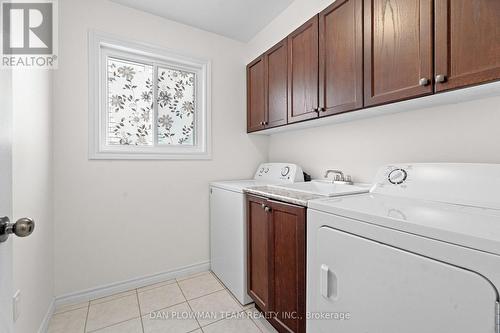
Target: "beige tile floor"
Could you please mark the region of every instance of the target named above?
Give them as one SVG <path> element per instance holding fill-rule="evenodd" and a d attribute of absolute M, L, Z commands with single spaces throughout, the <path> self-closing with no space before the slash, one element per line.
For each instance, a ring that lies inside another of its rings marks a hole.
<path fill-rule="evenodd" d="M 258 313 L 252 305 L 244 306 L 238 303 L 218 279 L 210 272 L 204 272 L 183 278 L 175 279 L 83 303 L 63 306 L 57 309 L 49 325 L 48 333 L 84 333 L 88 332 L 103 333 L 251 333 L 272 333 L 277 332 L 263 319 L 258 317 Z"/>

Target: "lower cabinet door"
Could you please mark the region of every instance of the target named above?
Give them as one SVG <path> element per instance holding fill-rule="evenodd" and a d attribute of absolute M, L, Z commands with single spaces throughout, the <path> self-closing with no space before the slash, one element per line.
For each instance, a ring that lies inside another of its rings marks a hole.
<path fill-rule="evenodd" d="M 317 230 L 317 239 L 314 251 L 315 255 L 309 258 L 309 312 L 317 314 L 327 314 L 332 316 L 330 320 L 317 319 L 309 321 L 308 328 L 311 333 L 327 333 L 336 332 L 349 333 L 372 332 L 397 333 L 495 333 L 495 307 L 498 294 L 489 281 L 480 275 L 464 269 L 334 229 L 327 227 L 323 227 Z"/>
<path fill-rule="evenodd" d="M 265 199 L 247 194 L 248 276 L 248 293 L 261 311 L 265 312 L 270 323 L 281 333 L 304 333 L 306 321 L 305 315 L 306 289 L 306 208 Z"/>
<path fill-rule="evenodd" d="M 305 332 L 306 272 L 306 209 L 298 206 L 277 202 L 269 200 L 267 205 L 269 206 L 272 224 L 270 239 L 271 273 L 272 281 L 270 285 L 270 291 L 272 302 L 273 315 L 270 323 L 280 332 L 293 332 L 300 333 Z"/>
<path fill-rule="evenodd" d="M 266 199 L 248 195 L 247 198 L 247 248 L 247 287 L 249 296 L 253 299 L 259 309 L 266 312 L 271 310 L 270 288 L 271 272 L 270 239 L 271 228 L 270 217 L 266 209 Z"/>

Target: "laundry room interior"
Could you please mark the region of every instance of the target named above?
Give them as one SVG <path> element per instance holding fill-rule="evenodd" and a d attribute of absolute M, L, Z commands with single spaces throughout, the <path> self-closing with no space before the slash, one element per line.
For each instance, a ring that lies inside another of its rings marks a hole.
<path fill-rule="evenodd" d="M 500 333 L 500 173 L 500 0 L 93 0 L 1 1 L 2 57 L 0 75 L 0 333 L 362 333 Z"/>

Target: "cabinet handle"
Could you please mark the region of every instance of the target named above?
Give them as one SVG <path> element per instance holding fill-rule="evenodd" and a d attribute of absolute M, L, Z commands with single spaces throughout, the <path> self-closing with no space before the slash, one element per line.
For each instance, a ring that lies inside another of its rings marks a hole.
<path fill-rule="evenodd" d="M 266 205 L 264 209 L 266 213 L 267 212 L 271 212 L 272 208 L 271 210 L 271 207 L 267 206 Z"/>
<path fill-rule="evenodd" d="M 439 83 L 443 83 L 446 82 L 447 78 L 445 75 L 439 74 L 440 75 L 436 75 L 435 80 L 435 81 Z"/>
<path fill-rule="evenodd" d="M 431 81 L 427 78 L 421 78 L 419 82 L 419 85 L 422 86 L 427 86 L 430 82 Z"/>
<path fill-rule="evenodd" d="M 320 110 L 322 112 L 326 112 L 326 108 L 325 107 L 321 107 Z"/>
<path fill-rule="evenodd" d="M 260 124 L 262 126 L 264 126 L 264 122 L 261 121 Z"/>
<path fill-rule="evenodd" d="M 262 209 L 265 209 L 266 206 L 263 202 L 261 205 Z"/>
<path fill-rule="evenodd" d="M 319 108 L 315 108 L 314 110 L 313 108 L 313 112 L 315 112 L 319 113 Z"/>
<path fill-rule="evenodd" d="M 268 125 L 268 122 L 266 121 L 262 123 L 264 124 L 262 125 Z"/>

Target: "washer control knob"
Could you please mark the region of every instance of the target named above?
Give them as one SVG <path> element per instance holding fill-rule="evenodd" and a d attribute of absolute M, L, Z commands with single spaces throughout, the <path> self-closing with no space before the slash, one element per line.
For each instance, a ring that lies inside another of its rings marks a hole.
<path fill-rule="evenodd" d="M 388 178 L 389 182 L 396 185 L 401 184 L 406 181 L 407 177 L 408 176 L 406 171 L 403 169 L 394 169 L 389 173 Z"/>
<path fill-rule="evenodd" d="M 286 176 L 288 175 L 290 171 L 290 167 L 288 166 L 284 167 L 281 170 L 281 174 L 282 176 Z"/>

